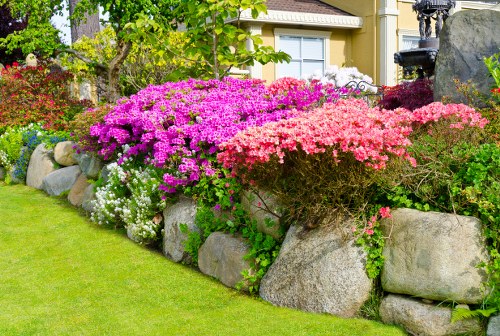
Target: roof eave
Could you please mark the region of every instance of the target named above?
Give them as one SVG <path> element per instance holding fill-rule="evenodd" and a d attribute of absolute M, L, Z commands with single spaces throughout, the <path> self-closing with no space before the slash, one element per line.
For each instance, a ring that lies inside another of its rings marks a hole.
<path fill-rule="evenodd" d="M 263 23 L 286 24 L 308 26 L 315 26 L 348 29 L 355 29 L 362 28 L 363 24 L 363 18 L 355 16 L 332 15 L 285 11 L 269 10 L 267 14 L 261 13 L 256 19 L 252 18 L 251 12 L 248 10 L 241 12 L 240 21 L 245 22 Z M 230 19 L 226 22 L 233 22 L 238 19 Z"/>

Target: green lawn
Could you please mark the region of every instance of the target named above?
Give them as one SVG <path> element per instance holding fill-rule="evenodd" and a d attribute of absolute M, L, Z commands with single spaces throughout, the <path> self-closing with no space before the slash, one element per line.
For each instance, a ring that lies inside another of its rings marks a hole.
<path fill-rule="evenodd" d="M 232 335 L 405 335 L 400 329 L 361 319 L 341 319 L 331 316 L 307 313 L 275 307 L 262 301 L 238 293 L 188 267 L 171 262 L 158 253 L 137 245 L 118 232 L 97 227 L 65 202 L 24 186 L 6 186 L 0 183 L 0 335 Z"/>

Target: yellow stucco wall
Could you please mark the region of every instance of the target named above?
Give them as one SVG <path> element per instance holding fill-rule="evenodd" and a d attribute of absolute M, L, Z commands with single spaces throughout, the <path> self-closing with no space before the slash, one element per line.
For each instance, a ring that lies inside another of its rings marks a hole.
<path fill-rule="evenodd" d="M 273 30 L 273 26 L 269 25 L 264 25 L 262 28 L 262 34 L 263 44 L 266 45 L 272 46 L 274 49 L 275 45 L 275 40 Z M 266 80 L 268 84 L 275 80 L 275 64 L 273 63 L 269 63 L 265 65 L 264 64 L 262 71 L 262 79 Z"/>
<path fill-rule="evenodd" d="M 274 28 L 283 28 L 296 30 L 298 35 L 300 35 L 300 30 L 302 29 L 322 31 L 331 31 L 330 44 L 329 43 L 330 53 L 330 61 L 327 65 L 336 65 L 340 66 L 344 65 L 348 66 L 352 66 L 353 61 L 352 56 L 352 34 L 351 30 L 343 29 L 330 29 L 310 27 L 304 27 L 285 25 L 273 25 L 267 24 L 262 27 L 262 32 L 261 36 L 263 40 L 264 45 L 269 45 L 275 47 L 275 41 Z M 269 63 L 264 65 L 262 71 L 262 79 L 269 83 L 276 79 L 276 65 L 272 63 Z"/>

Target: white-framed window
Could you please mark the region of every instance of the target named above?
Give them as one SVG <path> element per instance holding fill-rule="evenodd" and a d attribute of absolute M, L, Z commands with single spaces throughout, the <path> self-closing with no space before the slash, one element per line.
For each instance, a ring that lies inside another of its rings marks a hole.
<path fill-rule="evenodd" d="M 416 48 L 418 48 L 418 44 L 420 39 L 419 31 L 417 30 L 403 29 L 399 29 L 398 32 L 399 44 L 399 46 L 398 50 L 406 50 Z"/>
<path fill-rule="evenodd" d="M 419 36 L 415 36 L 403 35 L 402 38 L 402 48 L 399 49 L 402 50 L 406 50 L 411 49 L 418 48 L 420 38 Z"/>
<path fill-rule="evenodd" d="M 329 44 L 331 33 L 332 32 L 295 29 L 283 29 L 277 28 L 274 30 L 275 36 L 275 50 L 280 50 L 288 53 L 291 57 L 291 63 L 278 63 L 276 66 L 276 78 L 288 77 L 301 78 L 311 75 L 318 71 L 323 74 L 329 62 Z"/>

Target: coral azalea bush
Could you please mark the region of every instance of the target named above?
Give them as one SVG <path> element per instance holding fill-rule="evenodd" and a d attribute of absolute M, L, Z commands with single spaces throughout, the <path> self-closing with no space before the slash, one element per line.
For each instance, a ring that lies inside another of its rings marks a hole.
<path fill-rule="evenodd" d="M 284 204 L 295 211 L 294 218 L 306 217 L 312 220 L 327 207 L 342 209 L 351 213 L 356 213 L 375 198 L 378 191 L 374 190 L 376 171 L 384 168 L 391 158 L 400 157 L 406 159 L 411 165 L 416 166 L 416 159 L 410 155 L 411 135 L 415 127 L 421 132 L 427 125 L 442 120 L 451 128 L 482 127 L 488 122 L 471 108 L 461 104 L 448 104 L 434 103 L 411 112 L 405 109 L 387 110 L 369 107 L 363 100 L 349 99 L 332 103 L 295 117 L 244 130 L 228 141 L 220 145 L 221 152 L 218 156 L 219 161 L 227 168 L 232 168 L 236 174 L 243 174 L 248 181 L 277 194 L 282 198 Z"/>

